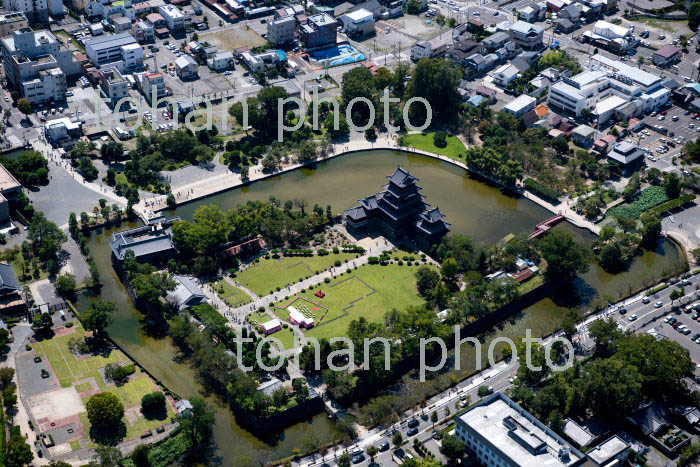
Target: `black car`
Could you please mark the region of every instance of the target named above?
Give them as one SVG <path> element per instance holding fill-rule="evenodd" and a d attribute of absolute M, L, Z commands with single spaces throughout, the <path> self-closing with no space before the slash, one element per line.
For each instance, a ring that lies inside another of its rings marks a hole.
<path fill-rule="evenodd" d="M 417 419 L 413 419 L 409 421 L 407 425 L 409 428 L 413 428 L 418 426 L 419 425 L 419 421 Z"/>
<path fill-rule="evenodd" d="M 383 452 L 383 451 L 387 451 L 390 447 L 390 446 L 389 442 L 384 442 L 379 445 L 379 450 Z"/>
<path fill-rule="evenodd" d="M 365 458 L 364 454 L 359 454 L 354 456 L 353 455 L 352 460 L 353 464 L 358 464 L 364 461 L 365 459 Z"/>
<path fill-rule="evenodd" d="M 409 429 L 407 432 L 407 436 L 413 436 L 417 434 L 418 433 L 418 429 L 414 427 L 414 428 Z"/>

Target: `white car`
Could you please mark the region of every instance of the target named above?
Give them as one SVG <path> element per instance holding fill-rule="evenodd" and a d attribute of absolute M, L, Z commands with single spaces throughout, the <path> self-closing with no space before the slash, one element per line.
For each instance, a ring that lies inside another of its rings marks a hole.
<path fill-rule="evenodd" d="M 664 304 L 660 301 L 656 301 L 658 302 L 655 302 L 654 307 L 657 308 L 661 308 L 663 305 Z"/>
<path fill-rule="evenodd" d="M 636 320 L 637 319 L 637 315 L 635 314 L 631 314 L 628 318 L 629 321 L 631 322 Z"/>
<path fill-rule="evenodd" d="M 650 303 L 651 299 L 647 296 L 645 296 L 644 298 L 643 296 L 642 303 L 646 304 Z"/>

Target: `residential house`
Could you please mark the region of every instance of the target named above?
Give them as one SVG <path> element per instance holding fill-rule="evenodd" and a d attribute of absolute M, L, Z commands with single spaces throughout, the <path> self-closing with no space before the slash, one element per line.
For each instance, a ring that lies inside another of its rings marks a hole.
<path fill-rule="evenodd" d="M 521 47 L 527 49 L 538 49 L 542 47 L 542 45 L 544 30 L 541 26 L 535 25 L 519 20 L 512 24 L 509 31 L 514 42 Z"/>
<path fill-rule="evenodd" d="M 506 104 L 503 108 L 504 112 L 510 113 L 516 117 L 522 117 L 528 112 L 534 109 L 536 105 L 536 99 L 530 96 L 526 95 L 520 95 L 515 99 Z"/>
<path fill-rule="evenodd" d="M 588 148 L 592 146 L 594 142 L 595 134 L 595 129 L 587 125 L 579 125 L 572 133 L 571 137 L 573 142 L 581 147 Z"/>
<path fill-rule="evenodd" d="M 192 416 L 193 407 L 190 401 L 186 399 L 181 399 L 175 403 L 175 407 L 177 414 L 178 418 L 188 418 Z"/>
<path fill-rule="evenodd" d="M 483 39 L 482 43 L 487 51 L 493 51 L 499 48 L 504 47 L 507 42 L 510 41 L 511 37 L 508 33 L 504 32 L 498 32 Z"/>
<path fill-rule="evenodd" d="M 573 32 L 576 28 L 576 24 L 566 18 L 557 18 L 553 23 L 555 30 L 560 33 L 568 34 Z"/>
<path fill-rule="evenodd" d="M 411 49 L 411 58 L 413 61 L 417 61 L 423 58 L 435 58 L 443 56 L 452 44 L 453 40 L 452 34 L 449 32 L 443 33 L 432 39 L 427 41 L 419 41 L 414 44 Z"/>
<path fill-rule="evenodd" d="M 234 67 L 234 60 L 233 53 L 229 51 L 224 52 L 219 52 L 211 58 L 207 60 L 207 64 L 209 68 L 215 71 L 220 71 L 229 69 Z"/>
<path fill-rule="evenodd" d="M 494 71 L 493 76 L 493 82 L 499 86 L 505 88 L 512 82 L 520 76 L 519 71 L 517 67 L 511 64 L 505 64 L 500 67 Z"/>
<path fill-rule="evenodd" d="M 568 20 L 575 25 L 579 22 L 581 17 L 581 13 L 577 5 L 579 4 L 570 4 L 563 8 L 559 12 L 559 18 L 569 19 Z"/>
<path fill-rule="evenodd" d="M 669 44 L 667 44 L 655 51 L 652 57 L 652 60 L 655 65 L 662 67 L 667 67 L 681 59 L 681 51 L 680 49 Z"/>
<path fill-rule="evenodd" d="M 176 72 L 178 76 L 181 80 L 190 80 L 198 78 L 198 63 L 190 56 L 185 54 L 176 58 L 174 63 Z"/>

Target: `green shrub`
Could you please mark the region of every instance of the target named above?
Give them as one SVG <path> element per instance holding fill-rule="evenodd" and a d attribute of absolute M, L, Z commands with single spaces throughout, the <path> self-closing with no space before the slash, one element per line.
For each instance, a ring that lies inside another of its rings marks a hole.
<path fill-rule="evenodd" d="M 523 183 L 528 190 L 544 198 L 554 201 L 558 200 L 562 195 L 561 193 L 556 190 L 546 186 L 535 180 L 531 178 L 526 178 Z"/>

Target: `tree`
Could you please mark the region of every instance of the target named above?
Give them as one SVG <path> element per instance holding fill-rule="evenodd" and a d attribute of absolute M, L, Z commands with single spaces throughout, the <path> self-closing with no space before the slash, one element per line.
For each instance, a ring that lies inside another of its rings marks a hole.
<path fill-rule="evenodd" d="M 589 267 L 590 251 L 583 245 L 574 240 L 573 235 L 567 231 L 559 230 L 553 230 L 542 238 L 539 243 L 539 249 L 544 259 L 546 260 L 548 265 L 545 273 L 548 279 L 557 279 L 569 281 L 573 280 L 577 274 L 587 272 Z"/>
<path fill-rule="evenodd" d="M 622 252 L 618 243 L 614 242 L 603 245 L 600 252 L 599 259 L 600 265 L 607 271 L 620 271 L 624 266 L 625 262 L 622 256 Z"/>
<path fill-rule="evenodd" d="M 190 443 L 190 454 L 196 458 L 205 452 L 211 442 L 212 438 L 215 413 L 213 407 L 200 397 L 196 396 L 190 399 L 190 401 L 193 407 L 191 416 L 181 419 L 180 423 L 184 433 L 188 436 Z"/>
<path fill-rule="evenodd" d="M 350 467 L 351 465 L 351 459 L 348 453 L 344 452 L 339 457 L 337 462 L 338 466 L 339 467 Z"/>
<path fill-rule="evenodd" d="M 642 216 L 642 227 L 641 232 L 642 238 L 641 245 L 645 248 L 650 249 L 654 249 L 662 235 L 662 224 L 660 218 L 655 215 Z"/>
<path fill-rule="evenodd" d="M 696 31 L 700 23 L 700 2 L 694 2 L 690 4 L 688 12 L 688 26 L 692 31 Z"/>
<path fill-rule="evenodd" d="M 622 415 L 628 414 L 637 408 L 641 399 L 642 378 L 638 371 L 635 367 L 612 357 L 611 359 L 597 359 L 584 366 L 582 381 L 584 385 L 583 392 L 586 403 L 597 415 L 614 419 Z"/>
<path fill-rule="evenodd" d="M 146 394 L 142 397 L 141 404 L 141 409 L 144 414 L 160 414 L 166 412 L 166 400 L 165 396 L 162 392 L 158 391 L 154 391 L 154 392 Z"/>
<path fill-rule="evenodd" d="M 447 283 L 452 285 L 456 284 L 459 268 L 456 260 L 450 257 L 444 260 L 441 266 L 441 275 L 443 280 Z"/>
<path fill-rule="evenodd" d="M 85 312 L 81 314 L 81 320 L 83 323 L 86 330 L 93 331 L 96 337 L 101 336 L 106 328 L 113 322 L 113 318 L 112 314 L 117 310 L 117 303 L 98 300 L 91 303 L 90 304 Z"/>
<path fill-rule="evenodd" d="M 462 74 L 461 70 L 452 62 L 446 59 L 421 59 L 413 70 L 412 78 L 409 83 L 407 91 L 408 98 L 419 97 L 426 99 L 432 112 L 432 124 L 452 121 L 457 116 L 461 102 L 458 90 Z M 410 122 L 414 127 L 421 126 L 425 123 L 427 115 L 427 108 L 423 105 L 415 103 L 409 109 Z"/>
<path fill-rule="evenodd" d="M 66 236 L 60 228 L 53 222 L 48 220 L 41 211 L 35 213 L 28 228 L 28 238 L 31 243 L 33 252 L 43 261 L 48 261 L 50 258 L 56 260 L 61 249 L 61 244 L 67 240 Z"/>
<path fill-rule="evenodd" d="M 25 437 L 20 435 L 21 436 L 12 436 L 9 441 L 5 455 L 4 464 L 8 467 L 22 467 L 30 464 L 34 458 L 31 448 L 27 442 Z"/>
<path fill-rule="evenodd" d="M 396 431 L 392 437 L 392 443 L 396 446 L 398 447 L 399 446 L 403 443 L 403 438 L 400 432 L 401 431 Z"/>
<path fill-rule="evenodd" d="M 32 112 L 32 106 L 28 99 L 24 98 L 22 98 L 18 100 L 17 104 L 17 108 L 21 113 L 25 115 L 25 117 L 31 114 Z"/>
<path fill-rule="evenodd" d="M 10 367 L 4 367 L 0 369 L 0 390 L 3 390 L 11 384 L 13 380 L 15 372 L 15 369 Z"/>
<path fill-rule="evenodd" d="M 453 435 L 445 435 L 442 440 L 442 445 L 440 448 L 440 452 L 447 458 L 450 465 L 455 465 L 457 461 L 463 458 L 466 453 L 466 447 L 464 443 Z"/>
<path fill-rule="evenodd" d="M 101 446 L 97 448 L 95 458 L 87 465 L 90 467 L 120 467 L 124 459 L 120 450 L 115 447 Z"/>
<path fill-rule="evenodd" d="M 124 147 L 121 143 L 112 141 L 107 143 L 102 146 L 100 150 L 102 158 L 109 164 L 122 158 L 124 153 Z"/>
<path fill-rule="evenodd" d="M 427 266 L 422 266 L 415 272 L 417 290 L 423 297 L 430 297 L 436 286 L 440 280 L 440 275 L 435 269 Z"/>
<path fill-rule="evenodd" d="M 374 459 L 377 454 L 378 454 L 379 450 L 376 446 L 372 445 L 367 448 L 367 453 L 369 456 L 372 463 L 374 463 Z"/>
<path fill-rule="evenodd" d="M 89 420 L 92 426 L 100 430 L 114 430 L 114 427 L 121 425 L 124 414 L 124 408 L 118 397 L 109 392 L 104 392 L 93 395 L 88 401 L 86 405 Z"/>
<path fill-rule="evenodd" d="M 433 411 L 431 414 L 431 421 L 433 425 L 433 429 L 438 420 L 438 416 L 436 411 Z"/>
<path fill-rule="evenodd" d="M 288 97 L 288 94 L 284 88 L 276 86 L 263 87 L 261 92 L 255 97 L 247 99 L 248 117 L 248 123 L 258 132 L 260 137 L 267 140 L 277 138 L 278 134 L 278 109 L 280 101 Z M 229 109 L 229 113 L 236 118 L 239 124 L 243 124 L 243 103 L 236 103 Z"/>
<path fill-rule="evenodd" d="M 37 313 L 33 316 L 32 321 L 32 327 L 37 334 L 48 333 L 51 329 L 53 325 L 53 321 L 51 315 L 47 312 L 45 313 Z"/>
<path fill-rule="evenodd" d="M 604 357 L 608 357 L 614 354 L 617 350 L 617 345 L 624 336 L 618 327 L 617 322 L 611 318 L 606 319 L 598 319 L 592 322 L 589 326 L 589 333 L 596 345 L 595 353 L 599 356 Z"/>
<path fill-rule="evenodd" d="M 443 131 L 438 131 L 433 134 L 433 143 L 436 147 L 441 148 L 445 148 L 447 145 L 446 133 Z"/>
<path fill-rule="evenodd" d="M 667 196 L 671 199 L 675 199 L 679 197 L 681 193 L 681 182 L 679 176 L 674 172 L 670 172 L 666 177 L 664 182 L 663 187 Z"/>
<path fill-rule="evenodd" d="M 148 445 L 141 444 L 136 447 L 133 452 L 131 458 L 133 462 L 136 467 L 150 467 L 151 464 L 148 455 L 150 450 Z"/>
<path fill-rule="evenodd" d="M 77 286 L 76 280 L 74 275 L 70 273 L 65 273 L 57 277 L 54 285 L 56 289 L 57 293 L 63 297 L 71 297 L 75 293 Z"/>

